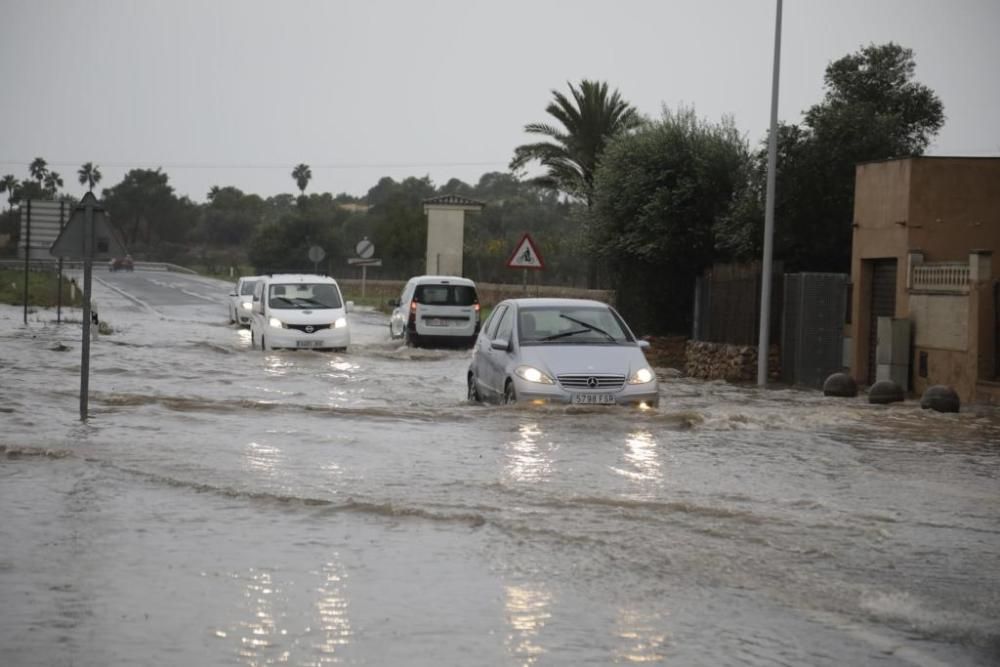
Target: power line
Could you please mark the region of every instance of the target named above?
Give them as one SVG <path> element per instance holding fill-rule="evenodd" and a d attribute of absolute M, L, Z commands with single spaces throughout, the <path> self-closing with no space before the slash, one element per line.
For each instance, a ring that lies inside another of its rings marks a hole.
<path fill-rule="evenodd" d="M 130 168 L 154 166 L 165 169 L 259 169 L 263 170 L 284 169 L 294 169 L 299 163 L 256 163 L 168 162 L 146 161 L 104 161 L 88 160 L 76 161 L 58 160 L 50 161 L 46 160 L 46 165 L 50 167 L 76 167 L 88 162 L 94 162 L 98 167 L 111 168 Z M 386 169 L 411 168 L 474 167 L 506 166 L 508 162 L 494 161 L 482 161 L 448 162 L 374 162 L 307 164 L 311 170 Z M 0 160 L 0 165 L 29 167 L 33 160 Z"/>

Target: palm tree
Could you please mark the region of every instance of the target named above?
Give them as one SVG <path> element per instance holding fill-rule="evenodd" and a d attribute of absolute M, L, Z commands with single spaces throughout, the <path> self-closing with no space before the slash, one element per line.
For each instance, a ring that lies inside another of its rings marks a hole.
<path fill-rule="evenodd" d="M 616 89 L 609 94 L 607 83 L 583 79 L 578 88 L 568 82 L 572 100 L 556 90 L 551 91 L 555 100 L 546 107 L 546 112 L 560 122 L 561 128 L 542 123 L 534 123 L 523 126 L 526 132 L 547 137 L 552 140 L 518 146 L 510 165 L 511 170 L 518 170 L 532 160 L 537 160 L 548 170 L 545 175 L 530 180 L 536 184 L 556 189 L 585 201 L 589 209 L 592 202 L 594 176 L 600 156 L 609 140 L 619 134 L 635 128 L 642 122 L 637 110 L 621 98 L 620 94 Z"/>
<path fill-rule="evenodd" d="M 11 174 L 7 174 L 0 181 L 0 193 L 8 192 L 8 202 L 9 210 L 12 209 L 13 204 L 18 198 L 17 190 L 20 182 Z"/>
<path fill-rule="evenodd" d="M 304 191 L 312 177 L 311 171 L 308 165 L 301 163 L 296 166 L 292 172 L 292 176 L 300 190 L 302 196 L 304 196 Z"/>
<path fill-rule="evenodd" d="M 48 172 L 47 163 L 42 157 L 36 157 L 29 166 L 29 171 L 32 178 L 36 180 L 41 185 Z"/>
<path fill-rule="evenodd" d="M 212 186 L 207 194 L 207 198 L 209 202 L 212 202 L 221 191 L 220 187 L 216 185 Z"/>
<path fill-rule="evenodd" d="M 101 181 L 102 175 L 98 167 L 91 162 L 86 162 L 78 171 L 78 179 L 80 184 L 88 186 L 89 192 L 93 192 L 94 186 Z"/>
<path fill-rule="evenodd" d="M 44 187 L 46 192 L 52 196 L 56 195 L 59 188 L 63 187 L 64 183 L 60 175 L 57 172 L 51 171 L 44 176 Z"/>

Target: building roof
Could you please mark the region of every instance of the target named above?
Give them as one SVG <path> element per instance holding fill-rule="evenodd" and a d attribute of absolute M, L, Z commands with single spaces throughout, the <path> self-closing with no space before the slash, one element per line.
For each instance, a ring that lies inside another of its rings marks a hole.
<path fill-rule="evenodd" d="M 475 208 L 481 208 L 485 207 L 485 202 L 471 199 L 463 196 L 452 194 L 447 194 L 426 199 L 423 202 L 425 206 L 457 206 Z"/>

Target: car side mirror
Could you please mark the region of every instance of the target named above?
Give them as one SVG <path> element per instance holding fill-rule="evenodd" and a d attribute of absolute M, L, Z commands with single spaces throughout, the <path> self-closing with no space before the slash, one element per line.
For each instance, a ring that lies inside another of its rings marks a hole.
<path fill-rule="evenodd" d="M 345 306 L 345 311 L 348 313 L 354 312 L 355 305 L 353 301 L 346 301 Z"/>
<path fill-rule="evenodd" d="M 510 351 L 510 341 L 503 339 L 494 339 L 491 343 L 491 347 L 495 350 L 506 351 Z"/>
<path fill-rule="evenodd" d="M 640 339 L 637 342 L 638 347 L 643 350 L 647 349 L 651 347 L 649 341 Z"/>
<path fill-rule="evenodd" d="M 228 295 L 231 297 L 236 297 L 237 295 L 237 293 L 236 292 L 232 292 Z"/>

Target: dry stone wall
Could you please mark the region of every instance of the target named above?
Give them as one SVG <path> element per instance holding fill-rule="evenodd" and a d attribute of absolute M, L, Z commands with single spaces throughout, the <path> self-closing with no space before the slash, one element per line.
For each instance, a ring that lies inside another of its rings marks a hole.
<path fill-rule="evenodd" d="M 757 375 L 757 348 L 753 346 L 746 346 L 698 341 L 688 341 L 685 352 L 685 371 L 687 376 L 709 380 L 724 380 L 732 382 L 755 382 Z M 768 373 L 770 381 L 780 380 L 780 351 L 778 345 L 772 345 L 769 350 Z"/>

